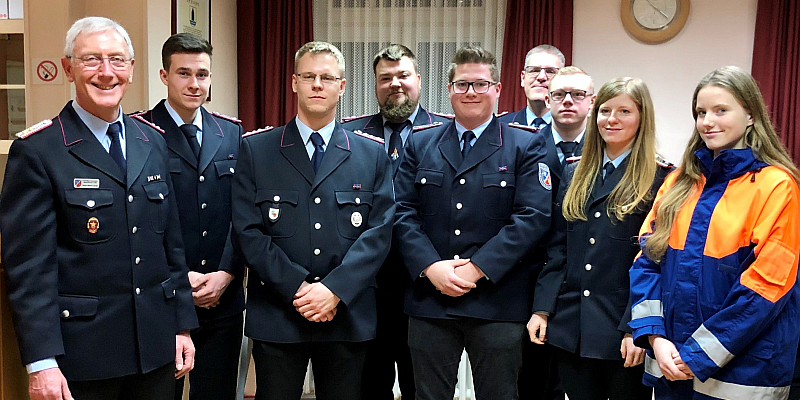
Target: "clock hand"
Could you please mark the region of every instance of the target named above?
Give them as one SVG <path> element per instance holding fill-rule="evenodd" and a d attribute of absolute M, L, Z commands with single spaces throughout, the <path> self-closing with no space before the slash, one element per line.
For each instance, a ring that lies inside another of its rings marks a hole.
<path fill-rule="evenodd" d="M 663 16 L 667 19 L 669 20 L 669 18 L 664 12 L 654 5 L 653 4 L 650 0 L 646 0 L 648 4 L 661 14 Z"/>

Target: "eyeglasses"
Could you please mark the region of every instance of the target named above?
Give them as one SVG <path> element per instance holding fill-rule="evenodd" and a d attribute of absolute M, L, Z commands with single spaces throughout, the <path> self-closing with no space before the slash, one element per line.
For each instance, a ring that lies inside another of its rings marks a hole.
<path fill-rule="evenodd" d="M 583 90 L 577 90 L 569 91 L 558 90 L 550 92 L 550 98 L 552 101 L 559 102 L 563 101 L 567 95 L 570 95 L 573 101 L 580 101 L 584 100 L 587 96 L 591 96 L 594 94 Z"/>
<path fill-rule="evenodd" d="M 327 74 L 318 75 L 313 73 L 298 73 L 294 75 L 296 75 L 301 82 L 308 83 L 314 83 L 319 75 L 321 82 L 325 85 L 333 85 L 339 80 L 343 78 Z"/>
<path fill-rule="evenodd" d="M 559 68 L 549 67 L 527 66 L 523 69 L 525 73 L 530 76 L 538 76 L 542 70 L 544 71 L 546 76 L 549 78 L 553 76 L 558 72 Z"/>
<path fill-rule="evenodd" d="M 497 84 L 497 82 L 485 81 L 486 80 L 471 81 L 473 82 L 460 80 L 451 82 L 451 85 L 455 93 L 460 94 L 466 93 L 471 85 L 474 91 L 474 92 L 480 94 L 488 92 L 491 86 Z"/>
<path fill-rule="evenodd" d="M 128 62 L 132 59 L 127 59 L 121 56 L 100 57 L 93 55 L 82 57 L 68 57 L 74 59 L 81 62 L 85 69 L 97 69 L 103 64 L 104 60 L 108 60 L 110 66 L 114 69 L 121 70 L 127 68 Z"/>

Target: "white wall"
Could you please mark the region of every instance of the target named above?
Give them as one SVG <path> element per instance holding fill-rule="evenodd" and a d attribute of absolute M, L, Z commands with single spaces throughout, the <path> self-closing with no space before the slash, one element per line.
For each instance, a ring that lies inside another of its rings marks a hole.
<path fill-rule="evenodd" d="M 605 82 L 613 78 L 623 76 L 634 76 L 643 79 L 649 87 L 655 106 L 659 152 L 672 162 L 678 163 L 693 129 L 693 122 L 691 114 L 691 99 L 695 86 L 704 75 L 716 68 L 726 65 L 737 65 L 749 71 L 751 67 L 757 0 L 696 0 L 691 2 L 691 11 L 684 29 L 671 41 L 658 45 L 646 45 L 635 40 L 624 30 L 620 18 L 620 0 L 574 0 L 574 11 L 573 64 L 587 71 L 593 78 L 597 89 Z"/>

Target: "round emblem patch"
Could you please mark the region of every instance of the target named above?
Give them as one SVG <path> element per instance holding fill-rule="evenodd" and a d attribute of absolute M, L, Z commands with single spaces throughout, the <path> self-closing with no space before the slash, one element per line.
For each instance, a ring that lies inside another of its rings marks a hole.
<path fill-rule="evenodd" d="M 363 222 L 363 218 L 361 213 L 357 211 L 356 211 L 351 214 L 351 224 L 355 227 L 357 228 L 361 226 Z"/>

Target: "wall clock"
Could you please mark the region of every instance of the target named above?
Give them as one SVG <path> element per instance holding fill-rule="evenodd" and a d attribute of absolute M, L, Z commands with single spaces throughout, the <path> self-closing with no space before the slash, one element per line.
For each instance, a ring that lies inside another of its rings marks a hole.
<path fill-rule="evenodd" d="M 690 7 L 690 0 L 621 0 L 621 20 L 627 32 L 637 40 L 647 44 L 658 44 L 671 40 L 682 30 L 688 18 Z"/>

